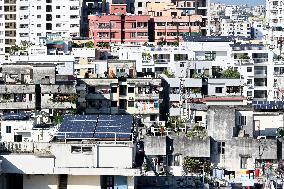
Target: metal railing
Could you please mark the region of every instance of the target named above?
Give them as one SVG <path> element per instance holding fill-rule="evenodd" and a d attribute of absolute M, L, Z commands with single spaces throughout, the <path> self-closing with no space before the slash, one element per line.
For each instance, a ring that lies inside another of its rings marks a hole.
<path fill-rule="evenodd" d="M 120 140 L 119 141 L 118 135 L 121 134 L 128 135 L 130 136 L 130 140 L 128 141 L 123 140 L 122 142 L 133 143 L 133 133 L 117 132 L 57 132 L 52 136 L 57 137 L 62 137 L 63 141 L 64 140 L 66 144 L 68 142 L 66 141 L 70 139 L 75 140 L 95 140 L 102 139 L 104 138 L 95 137 L 95 134 L 113 134 L 114 136 L 114 138 L 106 138 L 109 140 L 104 140 L 109 142 L 112 141 L 115 143 L 122 141 L 122 140 Z M 94 136 L 92 137 L 73 137 L 67 136 L 71 134 L 91 134 Z"/>

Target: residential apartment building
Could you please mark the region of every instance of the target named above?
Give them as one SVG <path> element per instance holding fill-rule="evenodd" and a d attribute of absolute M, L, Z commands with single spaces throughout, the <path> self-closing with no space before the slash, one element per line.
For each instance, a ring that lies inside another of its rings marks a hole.
<path fill-rule="evenodd" d="M 236 36 L 240 37 L 251 38 L 252 36 L 252 25 L 249 21 L 241 20 L 223 19 L 222 18 L 221 25 L 221 35 L 224 36 Z"/>
<path fill-rule="evenodd" d="M 76 98 L 77 100 L 75 85 L 76 81 L 73 75 L 73 61 L 62 60 L 62 57 L 55 57 L 51 55 L 47 55 L 50 57 L 45 56 L 37 56 L 31 57 L 25 56 L 12 57 L 13 63 L 8 63 L 2 64 L 2 81 L 1 104 L 1 114 L 9 113 L 26 112 L 44 111 L 51 116 L 64 113 L 71 112 L 76 108 Z M 48 61 L 42 61 L 43 57 L 48 58 Z"/>
<path fill-rule="evenodd" d="M 177 8 L 177 6 L 171 3 L 147 3 L 147 12 L 151 17 L 151 26 L 149 26 L 153 31 L 149 37 L 151 42 L 166 44 L 179 43 L 182 39 L 183 36 L 187 36 L 202 35 L 202 28 L 204 23 L 202 23 L 202 15 L 194 15 L 196 14 L 188 15 L 184 15 L 182 11 Z"/>
<path fill-rule="evenodd" d="M 78 104 L 78 110 L 87 114 L 129 114 L 138 116 L 145 124 L 148 124 L 159 121 L 159 117 L 160 109 L 159 105 L 161 100 L 160 98 L 161 86 L 161 79 L 151 78 L 137 78 L 135 66 L 135 61 L 112 60 L 108 60 L 107 65 L 106 75 L 100 78 L 92 77 L 79 79 L 77 84 Z"/>
<path fill-rule="evenodd" d="M 65 116 L 64 120 L 55 135 L 53 134 L 53 140 L 46 142 L 1 142 L 1 186 L 8 188 L 12 187 L 17 188 L 40 188 L 44 187 L 53 188 L 112 188 L 116 187 L 134 189 L 134 176 L 141 175 L 140 169 L 142 161 L 138 159 L 141 155 L 136 148 L 136 141 L 132 138 L 134 133 L 133 130 L 134 126 L 132 117 L 127 115 L 115 116 L 72 116 Z M 92 128 L 93 134 L 97 137 L 90 140 L 87 127 Z M 112 125 L 112 132 L 108 132 L 106 125 Z M 115 154 L 116 158 L 109 157 Z M 20 148 L 14 148 L 19 144 Z M 100 142 L 94 144 L 95 140 Z M 83 132 L 84 136 L 79 135 Z M 9 133 L 4 134 L 9 136 Z"/>
<path fill-rule="evenodd" d="M 12 46 L 16 44 L 16 32 L 17 34 L 16 27 L 17 29 L 16 24 L 17 17 L 16 10 L 17 12 L 16 4 L 16 0 L 8 0 L 4 1 L 4 14 L 5 20 L 2 20 L 5 25 L 5 31 L 3 31 L 3 33 L 5 32 L 5 54 L 6 56 L 10 53 L 11 49 Z M 1 35 L 1 31 L 0 33 Z M 4 61 L 3 59 L 2 61 Z"/>
<path fill-rule="evenodd" d="M 283 9 L 282 11 L 284 5 L 284 1 L 282 0 L 276 0 L 270 1 L 272 0 L 266 0 L 266 14 L 267 24 L 271 27 L 284 27 L 284 21 L 282 17 L 283 13 Z"/>
<path fill-rule="evenodd" d="M 5 59 L 5 18 L 6 20 L 5 16 L 4 5 L 4 1 L 1 1 L 0 4 L 0 8 L 1 6 L 0 11 L 0 46 L 1 44 L 0 53 L 0 61 L 6 60 Z"/>
<path fill-rule="evenodd" d="M 148 36 L 148 24 L 150 17 L 146 15 L 127 15 L 126 8 L 126 4 L 116 4 L 114 5 L 110 5 L 110 15 L 103 15 L 99 16 L 93 15 L 89 16 L 89 37 L 93 38 L 95 46 L 102 51 L 109 50 L 111 43 L 119 43 L 117 44 L 125 43 L 142 44 L 149 41 Z"/>
<path fill-rule="evenodd" d="M 25 1 L 18 1 L 16 5 L 17 9 L 16 8 L 17 13 L 16 26 L 17 27 L 16 42 L 17 45 L 21 44 L 21 41 L 25 41 L 30 42 L 36 44 L 40 44 L 40 39 L 49 38 L 62 38 L 69 39 L 72 37 L 80 37 L 80 32 L 81 4 L 79 0 L 67 0 L 63 1 L 53 0 L 43 0 L 39 1 L 35 0 L 27 0 Z"/>
<path fill-rule="evenodd" d="M 268 31 L 268 36 L 266 40 L 267 40 L 270 45 L 272 45 L 272 47 L 277 48 L 279 44 L 283 39 L 284 37 L 283 32 L 284 24 L 284 20 L 282 16 L 284 12 L 283 11 L 284 1 L 282 0 L 276 0 L 274 1 L 266 0 L 266 23 Z"/>
<path fill-rule="evenodd" d="M 166 3 L 170 4 L 171 2 L 171 0 L 154 0 L 150 2 L 147 0 L 138 0 L 140 1 L 136 1 L 134 2 L 134 6 L 135 14 L 138 15 L 146 15 L 147 13 L 147 9 L 149 4 L 154 3 Z"/>

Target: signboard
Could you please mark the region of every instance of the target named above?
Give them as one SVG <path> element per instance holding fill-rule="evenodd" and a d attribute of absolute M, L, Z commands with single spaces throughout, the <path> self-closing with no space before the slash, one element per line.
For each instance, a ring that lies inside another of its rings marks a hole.
<path fill-rule="evenodd" d="M 250 170 L 242 169 L 241 171 L 240 169 L 240 174 L 242 186 L 254 186 L 255 182 L 254 181 L 254 177 L 253 172 L 252 174 Z"/>

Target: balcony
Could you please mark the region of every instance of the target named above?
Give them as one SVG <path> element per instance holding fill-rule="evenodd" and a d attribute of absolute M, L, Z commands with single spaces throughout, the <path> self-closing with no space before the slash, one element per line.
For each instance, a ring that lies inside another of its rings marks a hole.
<path fill-rule="evenodd" d="M 41 92 L 44 94 L 55 94 L 53 93 L 62 94 L 76 94 L 76 89 L 74 85 L 69 85 L 65 84 L 67 85 L 42 85 L 41 88 Z"/>
<path fill-rule="evenodd" d="M 235 66 L 236 65 L 253 65 L 254 63 L 255 62 L 251 59 L 234 59 Z"/>
<path fill-rule="evenodd" d="M 41 108 L 44 109 L 76 109 L 76 103 L 66 102 L 52 102 L 48 101 L 50 102 L 41 102 Z"/>
<path fill-rule="evenodd" d="M 155 59 L 154 62 L 156 64 L 168 64 L 170 61 L 170 59 Z"/>
<path fill-rule="evenodd" d="M 34 101 L 20 102 L 5 101 L 1 101 L 3 102 L 0 102 L 0 109 L 13 109 L 17 110 L 26 109 L 34 109 L 35 107 L 35 103 Z"/>
<path fill-rule="evenodd" d="M 101 100 L 106 99 L 110 99 L 110 93 L 108 94 L 94 94 L 90 93 L 86 95 L 86 99 L 91 100 L 96 99 Z"/>
<path fill-rule="evenodd" d="M 159 93 L 156 93 L 155 92 L 147 94 L 143 93 L 136 93 L 135 96 L 136 99 L 146 99 L 144 100 L 149 99 L 159 99 Z"/>
<path fill-rule="evenodd" d="M 136 106 L 135 111 L 136 114 L 159 114 L 159 101 L 155 100 L 157 101 L 152 101 L 152 102 L 150 101 L 136 102 Z"/>
<path fill-rule="evenodd" d="M 254 73 L 255 77 L 267 77 L 267 71 L 265 70 L 255 70 Z"/>
<path fill-rule="evenodd" d="M 0 94 L 29 94 L 35 93 L 35 85 L 0 85 Z"/>
<path fill-rule="evenodd" d="M 268 58 L 253 58 L 254 63 L 256 64 L 267 63 L 268 62 Z"/>

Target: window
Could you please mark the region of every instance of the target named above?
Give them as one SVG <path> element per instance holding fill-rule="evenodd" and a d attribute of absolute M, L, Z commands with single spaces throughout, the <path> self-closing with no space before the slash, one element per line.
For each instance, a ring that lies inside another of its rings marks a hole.
<path fill-rule="evenodd" d="M 142 7 L 142 2 L 138 2 L 138 7 Z"/>
<path fill-rule="evenodd" d="M 216 87 L 215 89 L 215 93 L 222 93 L 222 87 Z"/>
<path fill-rule="evenodd" d="M 247 85 L 251 85 L 252 83 L 252 79 L 247 79 Z"/>
<path fill-rule="evenodd" d="M 241 156 L 241 167 L 239 168 L 243 169 L 247 169 L 247 163 L 248 157 L 247 156 L 243 156 L 242 158 Z"/>
<path fill-rule="evenodd" d="M 174 166 L 180 166 L 182 161 L 181 162 L 182 158 L 180 154 L 176 154 L 178 155 L 174 155 L 174 161 L 173 162 Z"/>
<path fill-rule="evenodd" d="M 247 72 L 252 72 L 252 67 L 247 67 Z"/>
<path fill-rule="evenodd" d="M 128 101 L 128 107 L 134 107 L 134 101 Z"/>
<path fill-rule="evenodd" d="M 60 15 L 56 15 L 56 18 L 60 18 Z"/>
<path fill-rule="evenodd" d="M 252 91 L 247 91 L 247 96 L 250 97 L 252 96 Z"/>
<path fill-rule="evenodd" d="M 37 27 L 41 27 L 41 24 L 37 24 Z"/>
<path fill-rule="evenodd" d="M 218 142 L 218 153 L 221 154 L 225 154 L 225 142 Z"/>
<path fill-rule="evenodd" d="M 156 121 L 156 115 L 150 115 L 150 121 Z"/>
<path fill-rule="evenodd" d="M 128 93 L 134 93 L 134 87 L 128 87 Z"/>
<path fill-rule="evenodd" d="M 241 125 L 246 125 L 246 116 L 239 116 L 238 119 L 238 124 Z"/>
<path fill-rule="evenodd" d="M 41 15 L 37 15 L 38 20 L 40 17 L 41 19 Z"/>
<path fill-rule="evenodd" d="M 180 63 L 180 67 L 184 67 L 184 63 Z"/>
<path fill-rule="evenodd" d="M 37 10 L 41 10 L 41 6 L 37 6 Z"/>
<path fill-rule="evenodd" d="M 60 9 L 60 6 L 56 6 L 56 9 Z"/>
<path fill-rule="evenodd" d="M 142 11 L 138 11 L 138 15 L 141 15 L 142 13 Z"/>
<path fill-rule="evenodd" d="M 11 133 L 11 126 L 6 126 L 6 133 Z"/>
<path fill-rule="evenodd" d="M 102 189 L 114 189 L 114 176 L 103 176 L 101 177 L 102 179 L 101 181 L 102 185 Z"/>
<path fill-rule="evenodd" d="M 111 87 L 111 93 L 117 93 L 117 87 Z"/>
<path fill-rule="evenodd" d="M 111 101 L 111 107 L 117 107 L 117 101 Z"/>

